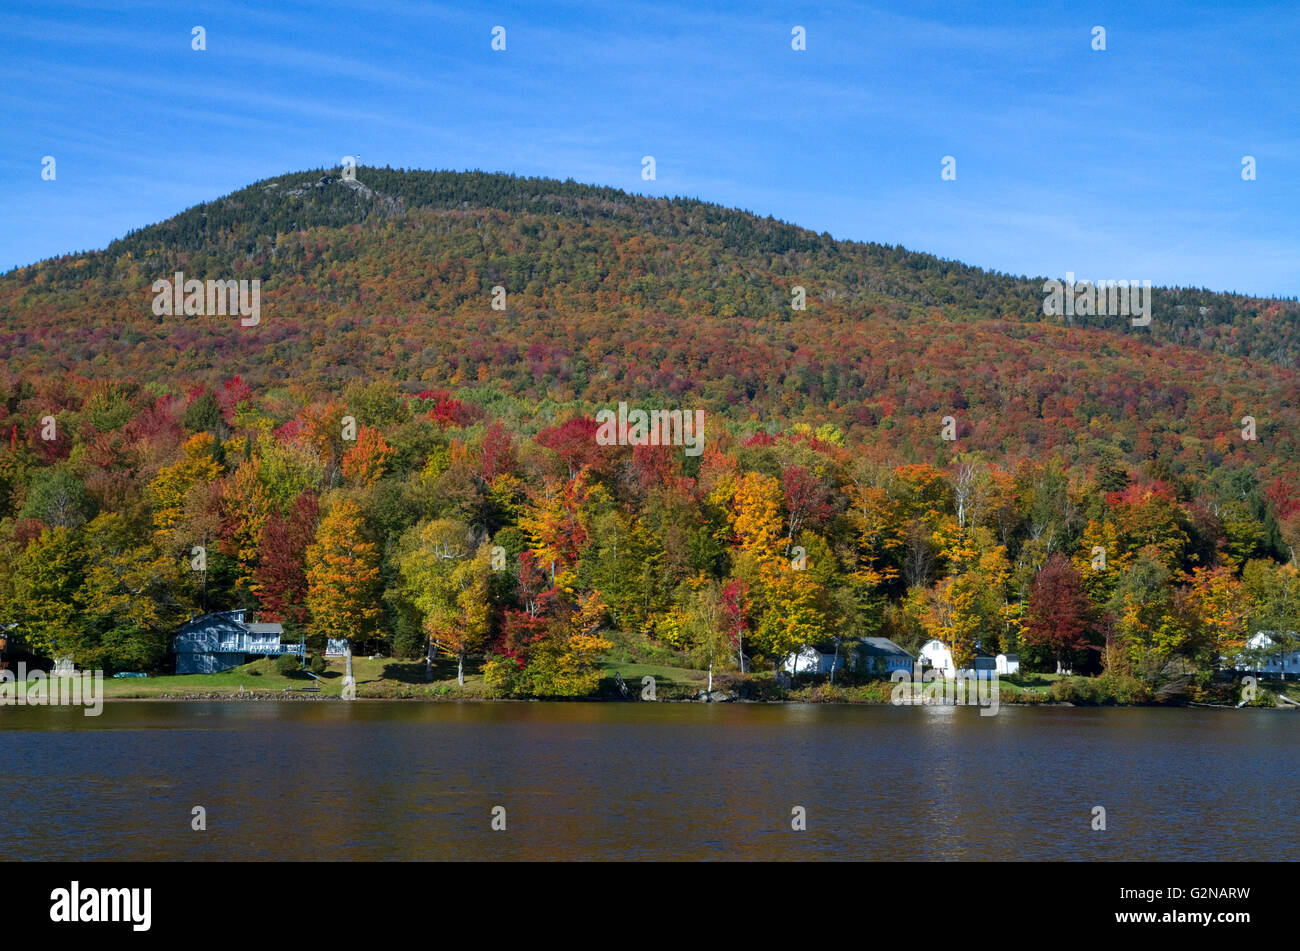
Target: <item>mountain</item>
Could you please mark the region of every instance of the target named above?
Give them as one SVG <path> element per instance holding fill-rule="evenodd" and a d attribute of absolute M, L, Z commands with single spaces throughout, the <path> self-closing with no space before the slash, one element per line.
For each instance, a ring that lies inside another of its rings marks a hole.
<path fill-rule="evenodd" d="M 321 170 L 274 177 L 129 234 L 102 251 L 49 260 L 0 276 L 0 354 L 10 377 L 117 377 L 166 389 L 238 376 L 257 391 L 293 387 L 313 396 L 336 393 L 353 381 L 392 380 L 410 391 L 446 386 L 535 432 L 574 408 L 649 400 L 701 407 L 742 429 L 778 429 L 792 421 L 835 424 L 855 441 L 883 443 L 899 458 L 935 458 L 941 417 L 957 417 L 964 448 L 1010 458 L 1055 449 L 1080 459 L 1118 456 L 1178 473 L 1248 465 L 1279 474 L 1296 454 L 1300 304 L 1181 288 L 1155 288 L 1150 326 L 1133 328 L 1124 318 L 1078 318 L 1070 324 L 1043 314 L 1043 280 L 994 273 L 895 247 L 837 240 L 782 222 L 694 200 L 639 197 L 609 188 L 496 174 L 410 171 L 361 167 L 354 181 Z M 178 271 L 190 279 L 260 279 L 263 305 L 256 328 L 225 317 L 155 316 L 151 284 Z M 1238 437 L 1243 415 L 1257 418 L 1260 438 L 1253 446 Z M 507 290 L 505 312 L 490 307 L 495 285 Z M 794 286 L 806 288 L 806 310 L 790 307 Z"/>
<path fill-rule="evenodd" d="M 1195 700 L 1225 702 L 1210 672 L 1258 630 L 1298 630 L 1300 372 L 1294 366 L 1297 303 L 1157 287 L 1148 326 L 1120 318 L 1061 319 L 1044 314 L 1044 281 L 981 271 L 898 248 L 839 241 L 779 222 L 690 200 L 645 198 L 568 182 L 363 168 L 354 179 L 317 171 L 272 178 L 129 235 L 104 250 L 16 269 L 0 279 L 0 616 L 34 655 L 71 654 L 82 668 L 160 670 L 177 623 L 217 606 L 245 606 L 305 637 L 382 644 L 408 659 L 433 647 L 482 664 L 476 689 L 498 696 L 589 696 L 599 690 L 599 656 L 727 669 L 746 654 L 768 680 L 790 653 L 840 637 L 886 635 L 910 650 L 939 637 L 967 664 L 979 649 L 1020 653 L 1028 671 L 1076 665 L 1112 678 L 1055 699 L 1142 698 L 1171 684 Z M 616 407 L 688 411 L 693 436 L 663 448 L 602 436 L 601 411 Z M 253 308 L 238 315 L 178 311 L 169 285 L 179 271 L 185 280 L 230 282 Z"/>

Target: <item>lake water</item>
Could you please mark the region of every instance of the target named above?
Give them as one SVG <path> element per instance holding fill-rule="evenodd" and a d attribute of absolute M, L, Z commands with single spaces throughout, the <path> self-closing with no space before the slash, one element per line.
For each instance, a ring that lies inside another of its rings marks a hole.
<path fill-rule="evenodd" d="M 1002 707 L 997 716 L 980 717 L 974 708 L 811 705 L 595 703 L 109 702 L 98 719 L 69 708 L 1 708 L 0 840 L 5 858 L 79 860 L 613 859 L 1198 860 L 1290 859 L 1297 830 L 1300 714 L 1253 710 L 1033 708 Z M 190 830 L 194 806 L 205 807 L 208 831 Z M 1091 830 L 1093 806 L 1106 808 L 1106 831 Z M 791 830 L 794 806 L 806 809 L 806 831 Z M 490 828 L 495 806 L 505 807 L 506 831 Z"/>

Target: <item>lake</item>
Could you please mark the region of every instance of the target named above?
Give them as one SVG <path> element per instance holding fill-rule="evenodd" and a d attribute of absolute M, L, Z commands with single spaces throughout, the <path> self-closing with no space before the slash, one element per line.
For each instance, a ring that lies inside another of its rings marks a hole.
<path fill-rule="evenodd" d="M 980 717 L 974 708 L 778 704 L 438 703 L 360 702 L 109 702 L 98 719 L 71 708 L 0 707 L 0 737 L 6 760 L 0 780 L 4 856 L 9 859 L 268 860 L 840 859 L 845 860 L 1288 860 L 1297 828 L 1300 715 L 1262 710 L 1001 707 L 997 716 Z M 1106 808 L 1106 831 L 1091 830 L 1093 806 Z M 207 831 L 191 830 L 193 807 L 206 809 Z M 806 810 L 806 831 L 791 830 L 795 806 Z M 496 806 L 505 808 L 505 831 L 491 829 Z"/>

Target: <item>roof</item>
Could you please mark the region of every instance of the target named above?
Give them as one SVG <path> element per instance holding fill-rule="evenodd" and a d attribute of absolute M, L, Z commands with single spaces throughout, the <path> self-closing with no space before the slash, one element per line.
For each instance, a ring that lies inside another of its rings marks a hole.
<path fill-rule="evenodd" d="M 914 656 L 888 638 L 874 637 L 860 639 L 860 650 L 871 656 L 885 656 L 906 657 L 910 659 Z"/>
<path fill-rule="evenodd" d="M 242 612 L 236 610 L 214 612 L 190 618 L 179 626 L 183 630 L 196 627 L 205 627 L 217 624 L 223 625 L 228 627 L 232 626 L 243 628 L 243 623 L 240 619 Z"/>
<path fill-rule="evenodd" d="M 1001 657 L 1008 661 L 1019 661 L 1018 654 L 1002 654 Z"/>
<path fill-rule="evenodd" d="M 939 649 L 951 651 L 950 645 L 938 639 L 931 639 L 921 648 L 924 651 L 934 645 Z M 977 657 L 993 657 L 994 655 L 986 651 L 977 644 L 974 648 L 973 654 Z M 884 640 L 886 639 L 874 638 L 873 640 Z"/>
<path fill-rule="evenodd" d="M 801 656 L 805 655 L 810 652 L 814 652 L 826 655 L 830 655 L 836 653 L 836 644 L 832 641 L 825 641 L 806 644 L 801 648 L 799 652 Z"/>
<path fill-rule="evenodd" d="M 283 627 L 280 623 L 262 622 L 245 622 L 244 627 L 248 629 L 250 633 L 259 634 L 268 634 L 283 635 Z"/>

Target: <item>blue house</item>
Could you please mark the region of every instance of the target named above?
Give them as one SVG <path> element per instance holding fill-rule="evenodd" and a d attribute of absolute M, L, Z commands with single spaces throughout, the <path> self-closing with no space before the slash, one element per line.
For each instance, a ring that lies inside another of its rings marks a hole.
<path fill-rule="evenodd" d="M 282 643 L 283 627 L 278 623 L 245 622 L 246 610 L 239 609 L 208 614 L 191 620 L 180 626 L 173 643 L 177 674 L 214 673 L 246 663 L 250 656 L 276 656 L 282 654 L 303 655 L 303 646 Z"/>
<path fill-rule="evenodd" d="M 790 673 L 828 674 L 834 669 L 839 671 L 850 670 L 862 673 L 887 675 L 898 669 L 911 671 L 914 660 L 912 655 L 890 639 L 879 637 L 865 637 L 846 640 L 839 645 L 837 655 L 835 642 L 807 645 L 798 653 L 787 656 L 783 669 Z"/>

